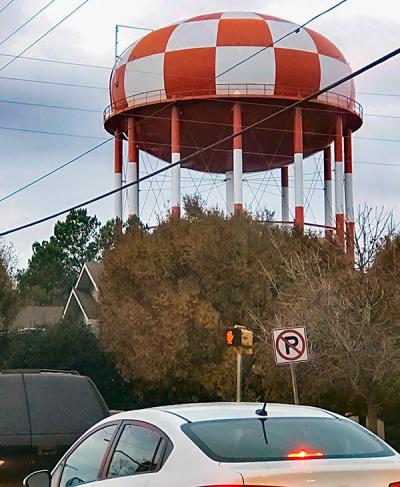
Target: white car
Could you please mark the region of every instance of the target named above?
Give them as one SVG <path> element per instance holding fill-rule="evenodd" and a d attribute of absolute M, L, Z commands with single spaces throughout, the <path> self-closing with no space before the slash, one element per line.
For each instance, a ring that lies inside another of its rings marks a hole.
<path fill-rule="evenodd" d="M 101 421 L 78 440 L 62 458 L 51 474 L 46 471 L 34 472 L 23 483 L 28 487 L 72 487 L 89 482 L 92 487 L 225 487 L 241 486 L 288 487 L 400 487 L 400 455 L 380 439 L 356 423 L 337 414 L 313 407 L 274 404 L 240 403 L 212 403 L 159 407 L 121 413 Z"/>

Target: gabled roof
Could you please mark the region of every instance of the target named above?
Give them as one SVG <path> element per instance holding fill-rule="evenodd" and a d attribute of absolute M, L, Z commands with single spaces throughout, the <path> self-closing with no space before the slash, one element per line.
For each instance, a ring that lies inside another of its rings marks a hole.
<path fill-rule="evenodd" d="M 92 287 L 97 291 L 99 290 L 99 285 L 103 268 L 103 264 L 99 262 L 89 262 L 84 264 L 82 268 L 76 283 L 75 288 L 79 289 L 83 287 L 85 282 L 89 281 Z"/>
<path fill-rule="evenodd" d="M 82 314 L 83 319 L 86 321 L 94 320 L 96 317 L 96 301 L 94 297 L 94 294 L 99 291 L 99 285 L 103 268 L 103 264 L 99 262 L 89 262 L 84 264 L 77 280 L 75 287 L 72 289 L 64 310 L 63 317 L 67 316 L 69 312 Z"/>

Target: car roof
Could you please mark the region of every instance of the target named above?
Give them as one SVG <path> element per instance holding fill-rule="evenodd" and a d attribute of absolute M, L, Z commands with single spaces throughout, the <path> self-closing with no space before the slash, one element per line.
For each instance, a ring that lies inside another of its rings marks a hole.
<path fill-rule="evenodd" d="M 262 408 L 263 403 L 250 402 L 252 403 L 218 402 L 220 403 L 202 403 L 184 404 L 161 406 L 135 411 L 131 411 L 118 414 L 118 419 L 144 419 L 146 413 L 150 416 L 154 416 L 154 413 L 161 413 L 162 417 L 166 413 L 182 420 L 193 422 L 209 420 L 217 420 L 260 417 L 255 414 L 256 409 Z M 334 413 L 310 406 L 300 406 L 284 404 L 268 403 L 266 407 L 269 417 L 318 417 L 322 418 L 337 417 Z"/>

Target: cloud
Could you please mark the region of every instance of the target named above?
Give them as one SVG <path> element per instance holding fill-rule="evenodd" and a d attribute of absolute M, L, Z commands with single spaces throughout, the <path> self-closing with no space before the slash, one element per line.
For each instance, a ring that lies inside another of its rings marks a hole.
<path fill-rule="evenodd" d="M 110 2 L 92 0 L 25 55 L 109 66 L 113 64 L 115 23 L 155 28 L 208 11 L 241 10 L 257 11 L 301 22 L 332 5 L 331 1 L 311 0 L 299 2 L 292 0 L 206 0 L 201 2 L 148 0 L 134 3 L 130 0 L 117 0 Z M 15 197 L 1 203 L 2 219 L 1 229 L 15 226 L 76 203 L 112 187 L 113 148 L 110 144 Z M 382 8 L 377 8 L 375 2 L 358 0 L 346 3 L 315 23 L 312 27 L 323 33 L 339 46 L 353 67 L 357 68 L 397 46 L 399 25 L 397 1 L 387 0 Z M 400 164 L 399 143 L 367 140 L 361 137 L 399 139 L 400 119 L 385 119 L 366 115 L 363 128 L 357 132 L 354 144 L 356 205 L 368 204 L 396 208 L 400 167 L 361 164 L 367 162 Z M 0 197 L 96 144 L 97 139 L 89 139 L 13 132 L 0 129 L 2 151 L 1 162 Z M 81 136 L 108 137 L 103 129 L 101 113 L 90 113 L 6 104 L 1 104 L 0 126 L 76 134 Z M 102 111 L 108 103 L 108 91 L 4 80 L 0 78 L 1 99 L 87 108 Z M 359 97 L 366 113 L 400 116 L 400 96 L 387 97 L 363 93 L 400 93 L 398 82 L 399 59 L 395 59 L 357 79 Z M 3 71 L 0 75 L 103 87 L 107 89 L 109 72 L 103 69 L 76 67 L 19 59 Z M 80 1 L 56 2 L 32 23 L 0 47 L 0 53 L 17 54 L 81 2 Z M 245 199 L 256 207 L 258 200 L 280 214 L 279 173 L 266 176 L 262 187 L 263 175 L 249 177 L 250 186 L 245 188 Z M 167 173 L 165 190 L 147 192 L 149 187 L 158 188 L 165 176 L 158 176 L 158 182 L 143 184 L 140 201 L 145 202 L 144 219 L 155 221 L 155 213 L 164 211 L 169 199 L 169 177 Z M 54 221 L 10 236 L 18 252 L 20 265 L 26 264 L 33 241 L 49 238 Z M 32 2 L 17 2 L 1 15 L 7 27 L 1 34 L 5 37 L 47 2 L 36 0 Z M 205 177 L 202 182 L 203 194 L 209 197 L 209 203 L 224 206 L 225 189 L 222 176 L 218 176 L 214 185 L 212 177 Z M 316 189 L 305 219 L 323 221 L 321 181 L 307 174 L 305 186 L 316 185 Z M 104 221 L 113 215 L 112 197 L 88 208 Z M 184 171 L 183 188 L 192 192 L 201 178 L 201 174 Z M 121 49 L 141 35 L 140 31 L 121 29 L 120 42 Z M 156 167 L 156 161 L 143 156 L 142 169 L 150 171 Z M 317 165 L 312 159 L 305 162 L 305 173 L 312 173 Z M 5 63 L 8 58 L 0 57 L 0 63 Z"/>

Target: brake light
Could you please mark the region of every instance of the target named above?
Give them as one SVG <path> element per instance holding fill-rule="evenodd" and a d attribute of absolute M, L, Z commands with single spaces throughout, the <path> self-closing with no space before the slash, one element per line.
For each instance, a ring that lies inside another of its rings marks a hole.
<path fill-rule="evenodd" d="M 400 481 L 398 482 L 391 483 L 390 482 L 389 487 L 400 487 Z"/>
<path fill-rule="evenodd" d="M 300 450 L 301 451 L 291 452 L 287 454 L 287 458 L 292 459 L 306 459 L 319 458 L 324 457 L 324 453 L 320 451 L 316 451 L 314 452 L 310 451 Z"/>

